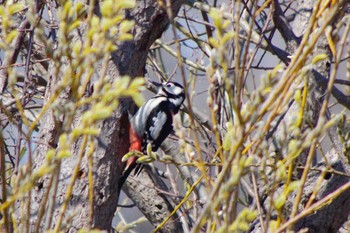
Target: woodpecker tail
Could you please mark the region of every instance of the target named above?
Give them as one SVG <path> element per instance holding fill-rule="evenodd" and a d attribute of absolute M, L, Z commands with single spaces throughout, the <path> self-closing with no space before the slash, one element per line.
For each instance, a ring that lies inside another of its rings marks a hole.
<path fill-rule="evenodd" d="M 137 164 L 136 161 L 139 158 L 136 156 L 132 156 L 134 157 L 130 157 L 126 162 L 126 166 L 124 170 L 123 174 L 120 178 L 119 185 L 119 187 L 122 187 L 127 178 L 134 169 L 135 169 L 135 175 L 140 173 L 139 172 L 143 169 L 142 168 L 141 164 Z M 131 125 L 130 124 L 129 131 L 129 139 L 130 143 L 129 152 L 132 151 L 141 151 L 141 145 L 142 141 L 138 136 L 133 129 Z"/>

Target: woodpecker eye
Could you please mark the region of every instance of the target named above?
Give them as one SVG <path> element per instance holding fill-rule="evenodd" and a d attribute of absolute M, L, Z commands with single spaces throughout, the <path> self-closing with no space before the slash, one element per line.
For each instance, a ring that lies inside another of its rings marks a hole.
<path fill-rule="evenodd" d="M 170 88 L 172 85 L 171 83 L 168 83 L 166 86 Z"/>

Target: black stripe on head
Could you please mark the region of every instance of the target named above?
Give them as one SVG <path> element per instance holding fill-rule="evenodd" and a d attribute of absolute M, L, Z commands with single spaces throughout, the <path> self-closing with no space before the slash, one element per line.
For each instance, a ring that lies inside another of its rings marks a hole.
<path fill-rule="evenodd" d="M 180 84 L 176 82 L 172 82 L 174 85 L 183 89 L 185 88 Z"/>
<path fill-rule="evenodd" d="M 164 83 L 162 87 L 162 92 L 168 96 L 166 97 L 173 98 L 177 98 L 181 97 L 183 98 L 185 97 L 184 93 L 184 89 L 182 85 L 178 83 L 174 82 L 166 82 L 168 83 Z M 178 94 L 173 93 L 168 91 L 172 91 L 170 90 L 174 88 L 174 86 L 178 88 L 178 89 L 182 91 Z M 170 85 L 172 86 L 167 86 Z"/>
<path fill-rule="evenodd" d="M 177 98 L 185 95 L 183 94 L 185 93 L 178 94 L 178 95 L 170 93 L 164 88 L 162 89 L 164 93 L 165 93 L 168 98 Z"/>

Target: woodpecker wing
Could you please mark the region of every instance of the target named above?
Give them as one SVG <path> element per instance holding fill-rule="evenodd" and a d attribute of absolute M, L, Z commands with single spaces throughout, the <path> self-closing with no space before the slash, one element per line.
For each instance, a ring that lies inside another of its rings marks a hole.
<path fill-rule="evenodd" d="M 139 136 L 138 137 L 142 139 L 146 130 L 147 126 L 147 122 L 151 114 L 151 112 L 154 112 L 159 107 L 160 103 L 166 101 L 167 99 L 166 97 L 162 96 L 155 96 L 147 101 L 137 112 L 133 118 L 131 122 L 133 128 L 135 133 Z"/>
<path fill-rule="evenodd" d="M 148 116 L 146 123 L 142 123 L 146 126 L 145 127 L 144 133 L 142 137 L 141 152 L 145 154 L 147 153 L 147 146 L 149 142 L 152 147 L 152 151 L 157 151 L 161 144 L 172 131 L 173 130 L 172 121 L 172 115 L 170 111 L 167 107 L 168 103 L 167 101 L 162 101 L 158 102 L 159 96 L 156 100 L 156 103 L 160 103 L 151 110 Z M 143 164 L 136 164 L 134 175 L 138 175 L 143 168 Z"/>
<path fill-rule="evenodd" d="M 166 108 L 168 103 L 169 102 L 162 101 L 158 106 L 158 107 L 153 110 L 149 116 L 147 120 L 145 133 L 143 138 L 144 138 L 142 145 L 142 149 L 145 151 L 148 143 L 151 143 L 152 147 L 152 151 L 156 151 L 169 134 L 171 133 L 173 129 L 172 122 L 172 115 L 170 111 Z"/>
<path fill-rule="evenodd" d="M 133 150 L 137 150 L 145 154 L 147 153 L 147 146 L 149 142 L 152 146 L 152 151 L 156 151 L 161 145 L 166 138 L 173 130 L 173 116 L 177 113 L 185 98 L 184 88 L 179 84 L 175 82 L 167 82 L 162 84 L 160 89 L 158 91 L 157 95 L 149 100 L 139 109 L 131 120 L 129 135 L 130 139 L 130 146 L 129 151 Z M 137 157 L 132 157 L 127 160 L 127 165 L 121 178 L 120 179 L 119 186 L 121 187 L 130 173 L 135 169 L 135 176 L 142 170 L 143 164 L 136 164 Z"/>

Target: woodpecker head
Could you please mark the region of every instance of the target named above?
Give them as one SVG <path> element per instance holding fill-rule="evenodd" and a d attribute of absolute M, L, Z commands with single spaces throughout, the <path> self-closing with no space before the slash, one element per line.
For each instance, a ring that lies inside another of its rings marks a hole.
<path fill-rule="evenodd" d="M 154 83 L 159 88 L 158 93 L 158 95 L 166 96 L 170 102 L 174 105 L 175 111 L 176 114 L 178 110 L 184 101 L 185 99 L 185 94 L 183 86 L 176 82 L 163 82 L 162 84 Z"/>

